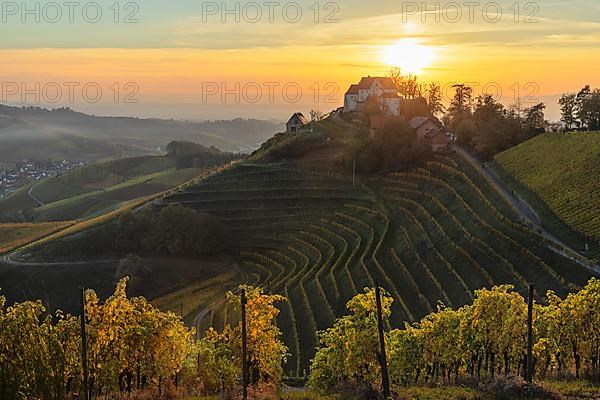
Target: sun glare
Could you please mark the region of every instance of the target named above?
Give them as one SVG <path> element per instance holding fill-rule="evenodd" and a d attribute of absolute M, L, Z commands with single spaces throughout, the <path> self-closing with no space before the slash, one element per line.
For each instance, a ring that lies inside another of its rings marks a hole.
<path fill-rule="evenodd" d="M 430 66 L 435 59 L 435 51 L 433 47 L 421 44 L 416 39 L 403 39 L 395 43 L 384 47 L 381 52 L 383 62 L 391 66 L 400 67 L 402 72 L 409 73 L 418 74 L 425 68 Z"/>

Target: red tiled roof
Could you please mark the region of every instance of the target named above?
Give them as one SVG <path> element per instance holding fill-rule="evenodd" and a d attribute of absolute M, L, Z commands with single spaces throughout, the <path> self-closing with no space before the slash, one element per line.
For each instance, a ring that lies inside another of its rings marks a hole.
<path fill-rule="evenodd" d="M 409 123 L 413 129 L 417 129 L 427 121 L 431 121 L 435 123 L 438 127 L 442 126 L 441 122 L 436 118 L 435 117 L 431 117 L 417 116 L 410 120 Z"/>
<path fill-rule="evenodd" d="M 367 89 L 371 87 L 376 80 L 380 81 L 381 85 L 386 89 L 395 89 L 396 87 L 392 79 L 388 77 L 363 77 L 358 85 L 359 85 L 360 89 Z"/>
<path fill-rule="evenodd" d="M 347 94 L 358 94 L 360 86 L 356 84 L 352 84 L 346 93 Z"/>

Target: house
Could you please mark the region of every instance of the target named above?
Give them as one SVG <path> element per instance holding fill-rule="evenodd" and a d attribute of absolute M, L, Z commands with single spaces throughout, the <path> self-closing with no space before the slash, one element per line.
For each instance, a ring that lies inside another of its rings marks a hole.
<path fill-rule="evenodd" d="M 435 152 L 446 149 L 451 142 L 455 140 L 455 136 L 449 133 L 442 127 L 442 123 L 435 117 L 431 117 L 418 116 L 410 120 L 409 124 L 416 132 L 417 139 L 431 146 L 432 150 Z"/>
<path fill-rule="evenodd" d="M 366 112 L 367 100 L 370 98 L 374 98 L 383 114 L 396 116 L 400 115 L 401 98 L 398 93 L 397 88 L 392 79 L 388 77 L 367 77 L 363 77 L 359 83 L 351 85 L 345 95 L 344 100 L 344 113 L 353 112 Z"/>
<path fill-rule="evenodd" d="M 427 117 L 419 116 L 412 118 L 409 122 L 410 126 L 416 131 L 417 135 L 417 139 L 423 140 L 428 133 L 442 128 L 442 124 L 437 118 L 433 117 Z"/>
<path fill-rule="evenodd" d="M 309 122 L 304 115 L 300 112 L 295 112 L 286 124 L 286 132 L 289 133 L 296 133 L 302 128 Z"/>
<path fill-rule="evenodd" d="M 449 134 L 445 132 L 446 131 L 442 128 L 433 130 L 425 134 L 423 141 L 431 146 L 433 152 L 436 152 L 447 149 L 451 141 Z"/>

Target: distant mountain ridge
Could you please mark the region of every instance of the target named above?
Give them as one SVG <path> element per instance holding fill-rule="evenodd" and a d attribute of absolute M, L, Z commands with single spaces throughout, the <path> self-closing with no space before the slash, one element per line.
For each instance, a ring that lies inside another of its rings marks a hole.
<path fill-rule="evenodd" d="M 196 122 L 150 118 L 146 119 L 127 117 L 109 117 L 89 115 L 66 108 L 48 109 L 37 107 L 17 107 L 0 105 L 0 162 L 13 162 L 25 159 L 37 160 L 58 159 L 74 159 L 92 162 L 101 160 L 160 153 L 171 140 L 183 140 L 197 142 L 208 147 L 213 146 L 223 151 L 236 152 L 250 152 L 275 133 L 283 129 L 283 123 L 253 119 L 245 119 L 239 118 L 226 121 L 216 121 Z"/>

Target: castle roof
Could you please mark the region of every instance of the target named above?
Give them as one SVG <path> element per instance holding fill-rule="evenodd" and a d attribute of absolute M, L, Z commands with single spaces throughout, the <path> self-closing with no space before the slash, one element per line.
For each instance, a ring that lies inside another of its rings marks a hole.
<path fill-rule="evenodd" d="M 394 82 L 391 78 L 387 77 L 372 77 L 368 76 L 370 77 L 363 77 L 360 82 L 359 85 L 360 89 L 368 89 L 372 86 L 375 81 L 379 81 L 383 87 L 383 88 L 388 89 L 396 89 Z"/>
<path fill-rule="evenodd" d="M 359 92 L 360 86 L 357 84 L 352 84 L 346 93 L 347 94 L 358 94 Z"/>

